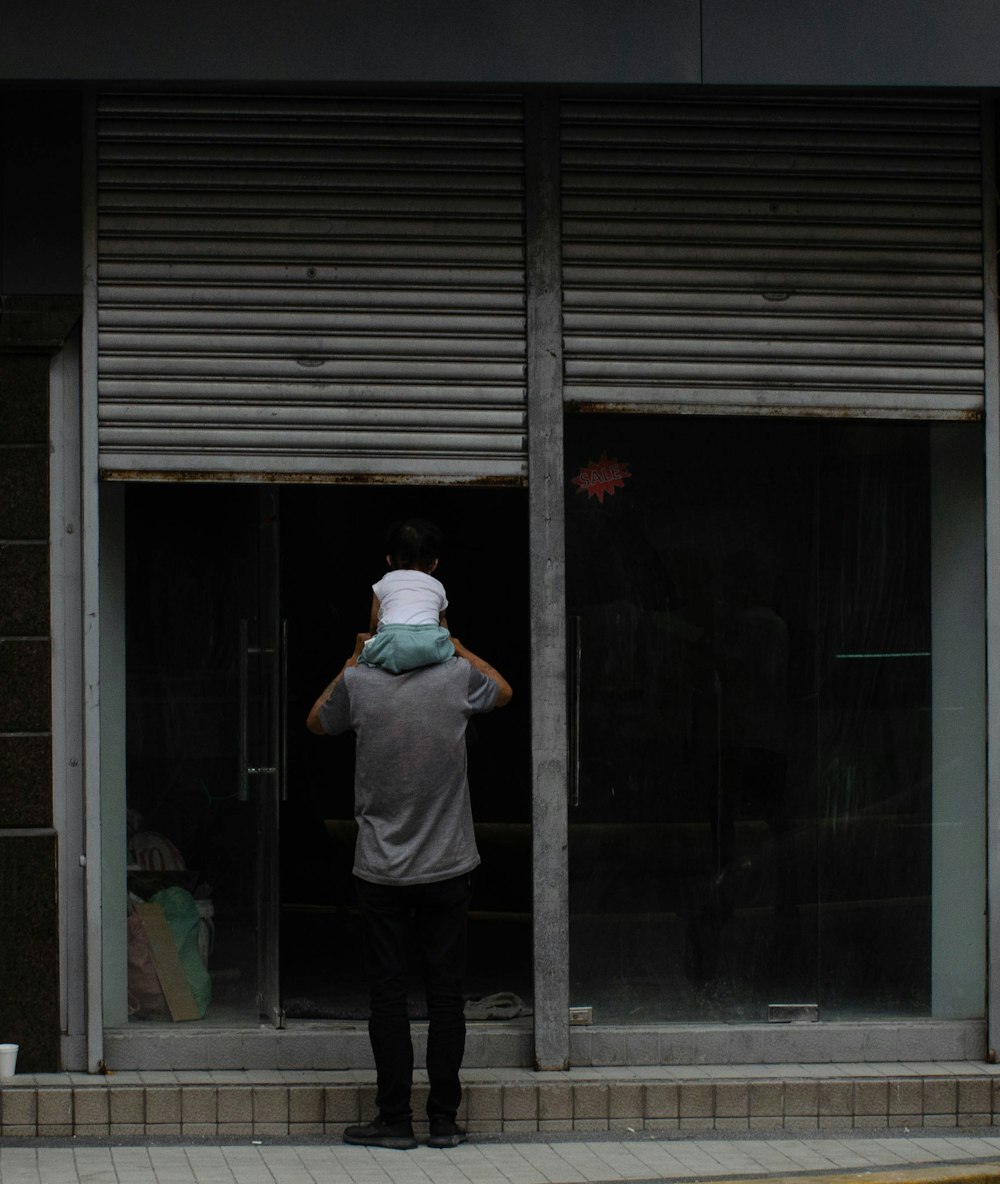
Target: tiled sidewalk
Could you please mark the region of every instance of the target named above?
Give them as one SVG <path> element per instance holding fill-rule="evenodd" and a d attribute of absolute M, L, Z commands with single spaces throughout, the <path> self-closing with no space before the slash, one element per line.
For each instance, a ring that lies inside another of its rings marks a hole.
<path fill-rule="evenodd" d="M 841 1174 L 879 1184 L 875 1171 L 893 1169 L 885 1184 L 996 1184 L 1000 1179 L 1000 1137 L 966 1134 L 934 1135 L 913 1136 L 795 1138 L 695 1139 L 642 1137 L 514 1142 L 496 1136 L 443 1152 L 421 1147 L 412 1152 L 374 1151 L 326 1141 L 283 1143 L 254 1142 L 111 1146 L 0 1140 L 0 1184 L 343 1184 L 602 1184 L 621 1181 L 675 1181 Z"/>

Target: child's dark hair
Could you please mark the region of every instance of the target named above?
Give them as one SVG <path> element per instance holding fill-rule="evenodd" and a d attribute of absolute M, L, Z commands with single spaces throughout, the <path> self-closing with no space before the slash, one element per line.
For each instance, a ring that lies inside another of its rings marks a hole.
<path fill-rule="evenodd" d="M 429 522 L 419 519 L 411 519 L 392 524 L 387 535 L 387 549 L 393 569 L 429 569 L 435 560 L 440 557 L 443 540 L 443 535 L 439 528 Z"/>

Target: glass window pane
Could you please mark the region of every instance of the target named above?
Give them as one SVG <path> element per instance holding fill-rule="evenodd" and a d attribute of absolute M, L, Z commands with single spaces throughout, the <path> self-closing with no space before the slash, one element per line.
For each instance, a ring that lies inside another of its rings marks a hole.
<path fill-rule="evenodd" d="M 128 867 L 129 898 L 176 910 L 175 939 L 181 938 L 181 960 L 199 1003 L 207 1001 L 207 1022 L 258 1022 L 257 793 L 242 791 L 240 768 L 241 694 L 240 619 L 256 619 L 255 491 L 240 487 L 218 488 L 137 485 L 126 489 L 126 639 Z M 129 1011 L 134 1020 L 170 1019 L 150 966 L 150 954 L 133 919 L 129 929 Z M 255 710 L 262 703 L 260 658 L 249 656 L 246 671 L 248 725 L 258 737 Z M 185 912 L 195 909 L 193 932 L 183 929 Z"/>
<path fill-rule="evenodd" d="M 577 635 L 574 714 L 579 720 L 579 766 L 570 803 L 571 1003 L 595 1006 L 595 1019 L 613 1021 L 766 1019 L 769 1003 L 817 1002 L 822 1016 L 979 1014 L 984 970 L 982 895 L 982 649 L 982 497 L 976 425 L 586 415 L 568 418 L 567 604 Z M 962 913 L 962 942 L 949 940 L 944 901 Z"/>

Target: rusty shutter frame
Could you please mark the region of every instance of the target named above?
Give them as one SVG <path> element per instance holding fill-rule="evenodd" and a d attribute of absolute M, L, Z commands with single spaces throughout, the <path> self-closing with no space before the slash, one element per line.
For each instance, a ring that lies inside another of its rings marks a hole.
<path fill-rule="evenodd" d="M 382 479 L 523 481 L 526 470 L 523 182 L 523 115 L 520 97 L 383 98 L 247 95 L 111 94 L 98 105 L 99 460 L 105 477 L 200 476 L 258 479 Z"/>
<path fill-rule="evenodd" d="M 980 418 L 984 399 L 982 216 L 980 111 L 978 97 L 916 94 L 772 94 L 755 92 L 680 95 L 638 101 L 573 99 L 563 103 L 562 174 L 565 399 L 578 410 L 609 408 L 712 413 L 751 413 L 934 418 Z"/>

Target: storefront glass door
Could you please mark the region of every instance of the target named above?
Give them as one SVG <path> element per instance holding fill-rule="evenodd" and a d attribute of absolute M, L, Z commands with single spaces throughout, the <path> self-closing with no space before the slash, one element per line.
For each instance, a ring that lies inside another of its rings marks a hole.
<path fill-rule="evenodd" d="M 183 974 L 201 1013 L 216 1022 L 258 1022 L 259 1015 L 273 1019 L 276 1006 L 275 913 L 271 903 L 276 865 L 276 809 L 281 790 L 280 639 L 273 574 L 277 556 L 277 519 L 273 494 L 247 487 L 150 485 L 128 488 L 125 499 L 125 629 L 128 888 L 132 910 L 128 938 L 130 1016 L 139 1019 L 171 1019 L 173 1001 L 163 996 L 137 916 L 139 903 L 161 905 L 179 944 Z"/>
<path fill-rule="evenodd" d="M 522 491 L 158 484 L 137 484 L 124 489 L 123 667 L 125 672 L 128 883 L 133 906 L 176 898 L 192 916 L 188 968 L 207 1023 L 235 1024 L 357 1019 L 368 1015 L 353 887 L 353 742 L 312 737 L 303 726 L 311 703 L 340 667 L 369 618 L 372 584 L 384 570 L 384 530 L 398 517 L 425 516 L 443 526 L 447 547 L 440 570 L 450 596 L 449 622 L 465 643 L 494 662 L 521 692 L 515 705 L 470 727 L 468 749 L 477 838 L 484 864 L 475 877 L 468 988 L 488 1017 L 531 1023 L 530 791 L 527 733 L 529 649 L 525 501 Z M 130 920 L 129 939 L 131 1019 L 169 1022 L 169 1008 L 154 989 L 143 994 L 142 963 L 150 960 Z M 413 1015 L 424 1015 L 424 1003 L 414 989 Z"/>
<path fill-rule="evenodd" d="M 277 599 L 278 520 L 276 491 L 231 485 L 144 485 L 128 489 L 125 498 L 125 697 L 127 708 L 128 885 L 132 910 L 129 925 L 129 1013 L 135 1018 L 171 1018 L 176 1007 L 150 972 L 150 953 L 135 921 L 139 902 L 160 904 L 179 945 L 183 975 L 201 1013 L 217 1022 L 243 1022 L 277 1018 L 277 810 L 283 783 L 282 640 Z"/>
<path fill-rule="evenodd" d="M 531 1023 L 531 785 L 528 749 L 530 631 L 528 626 L 526 498 L 522 490 L 415 487 L 283 487 L 281 491 L 281 603 L 288 634 L 288 790 L 281 807 L 281 987 L 287 1021 L 367 1018 L 367 992 L 360 955 L 362 937 L 354 893 L 353 738 L 320 738 L 305 732 L 304 721 L 311 704 L 353 649 L 356 633 L 369 625 L 371 586 L 385 570 L 385 533 L 392 521 L 420 516 L 435 522 L 445 534 L 444 550 L 438 572 L 449 596 L 448 622 L 461 641 L 496 665 L 515 688 L 514 702 L 502 711 L 471 721 L 467 736 L 468 767 L 477 843 L 483 863 L 474 873 L 466 990 L 473 1002 L 468 1015 L 523 1025 Z M 410 1007 L 414 1019 L 427 1016 L 414 952 Z"/>
<path fill-rule="evenodd" d="M 571 1004 L 593 1006 L 595 1022 L 767 1020 L 777 1004 L 815 1004 L 822 1019 L 877 1015 L 977 1014 L 981 1005 L 982 931 L 959 956 L 971 991 L 950 1000 L 943 976 L 955 958 L 937 918 L 953 871 L 935 872 L 954 837 L 949 801 L 981 802 L 968 821 L 982 844 L 982 786 L 974 767 L 958 778 L 948 751 L 951 711 L 963 713 L 981 750 L 981 587 L 962 626 L 946 624 L 948 547 L 933 528 L 935 516 L 957 534 L 982 529 L 974 493 L 971 527 L 947 509 L 964 482 L 975 488 L 976 428 L 958 441 L 972 444 L 967 477 L 940 468 L 937 428 L 919 424 L 591 415 L 567 418 L 567 557 L 573 775 L 569 791 Z M 966 683 L 948 708 L 941 678 L 932 689 L 932 656 Z M 964 898 L 973 911 L 983 874 L 973 843 Z"/>

